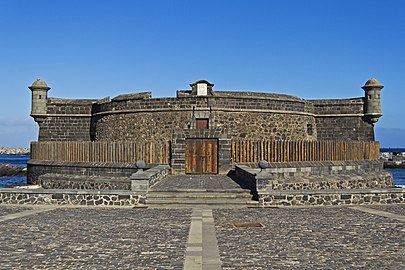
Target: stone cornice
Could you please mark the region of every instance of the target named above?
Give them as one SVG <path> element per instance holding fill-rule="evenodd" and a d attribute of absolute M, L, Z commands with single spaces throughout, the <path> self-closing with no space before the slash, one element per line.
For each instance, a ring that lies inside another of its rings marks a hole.
<path fill-rule="evenodd" d="M 316 114 L 308 112 L 291 111 L 281 110 L 252 109 L 241 109 L 208 107 L 196 107 L 194 110 L 197 111 L 205 111 L 228 112 L 237 112 L 260 113 L 288 114 L 303 115 L 322 118 L 325 117 L 362 117 L 366 115 L 360 113 L 358 114 Z M 30 115 L 34 117 L 87 117 L 107 115 L 118 114 L 136 113 L 151 112 L 171 112 L 194 111 L 193 108 L 159 108 L 157 109 L 141 109 L 121 110 L 107 111 L 91 114 L 42 114 Z"/>

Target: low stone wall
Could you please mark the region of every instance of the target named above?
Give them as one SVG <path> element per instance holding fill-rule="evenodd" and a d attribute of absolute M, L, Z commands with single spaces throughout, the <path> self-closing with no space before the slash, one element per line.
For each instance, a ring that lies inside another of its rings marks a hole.
<path fill-rule="evenodd" d="M 39 184 L 45 189 L 84 189 L 107 190 L 131 190 L 131 182 L 129 179 L 105 178 L 90 176 L 71 176 L 56 174 L 46 174 L 39 177 Z"/>
<path fill-rule="evenodd" d="M 66 190 L 44 189 L 26 189 L 2 188 L 0 191 L 0 204 L 24 204 L 47 205 L 57 204 L 58 205 L 77 205 L 100 206 L 133 206 L 145 203 L 145 197 L 130 191 L 106 191 L 84 190 Z"/>
<path fill-rule="evenodd" d="M 290 206 L 341 205 L 353 205 L 378 204 L 405 203 L 405 189 L 397 188 L 392 188 L 388 189 L 356 189 L 350 190 L 346 189 L 340 190 L 300 190 L 278 191 L 272 191 L 259 194 L 259 204 L 263 206 Z"/>
<path fill-rule="evenodd" d="M 154 167 L 153 167 L 146 171 L 149 175 L 149 187 L 151 187 L 158 183 L 158 182 L 162 180 L 168 176 L 171 170 L 171 167 L 168 165 L 158 165 Z"/>
<path fill-rule="evenodd" d="M 252 191 L 256 191 L 257 187 L 256 186 L 256 176 L 261 170 L 257 168 L 253 168 L 246 165 L 235 164 L 235 172 L 236 178 L 243 181 L 246 186 L 250 187 Z"/>
<path fill-rule="evenodd" d="M 27 163 L 27 184 L 39 184 L 39 177 L 46 174 L 51 173 L 55 173 L 63 175 L 95 176 L 112 177 L 119 178 L 124 177 L 128 177 L 134 173 L 138 170 L 134 163 L 101 163 L 79 162 L 46 161 L 42 160 L 29 160 Z M 152 164 L 148 164 L 148 168 L 155 166 Z"/>
<path fill-rule="evenodd" d="M 371 173 L 355 174 L 340 174 L 336 175 L 310 176 L 303 176 L 298 179 L 294 178 L 280 178 L 269 181 L 268 178 L 262 179 L 260 175 L 258 177 L 258 185 L 259 189 L 272 190 L 313 190 L 336 189 L 351 189 L 374 188 L 380 188 L 393 187 L 393 179 L 391 174 L 387 172 L 369 172 Z"/>
<path fill-rule="evenodd" d="M 310 175 L 329 175 L 336 174 L 359 173 L 379 172 L 383 171 L 383 163 L 379 160 L 359 160 L 357 161 L 334 161 L 296 162 L 280 162 L 268 163 L 268 168 L 264 169 L 263 171 L 274 176 L 285 177 L 293 176 Z"/>
<path fill-rule="evenodd" d="M 256 188 L 259 194 L 263 192 L 274 190 L 311 190 L 334 189 L 350 189 L 373 188 L 382 188 L 393 187 L 393 178 L 391 174 L 383 170 L 382 161 L 345 161 L 323 162 L 302 162 L 280 163 L 269 163 L 267 168 L 263 169 L 259 169 L 256 164 L 240 165 L 236 165 L 236 172 L 240 179 L 246 181 L 250 181 L 254 178 L 256 182 Z"/>
<path fill-rule="evenodd" d="M 169 165 L 158 165 L 148 170 L 144 171 L 140 170 L 132 175 L 131 176 L 130 178 L 131 182 L 131 190 L 137 192 L 141 194 L 146 194 L 146 193 L 150 187 L 151 187 L 163 179 L 169 174 L 171 169 Z"/>
<path fill-rule="evenodd" d="M 60 174 L 51 173 L 39 176 L 38 182 L 43 189 L 77 189 L 114 190 L 142 191 L 145 192 L 152 186 L 167 176 L 170 172 L 170 166 L 166 165 L 158 165 L 144 171 L 139 170 L 130 177 L 110 178 L 99 176 L 64 175 Z M 136 186 L 142 183 L 145 187 Z"/>

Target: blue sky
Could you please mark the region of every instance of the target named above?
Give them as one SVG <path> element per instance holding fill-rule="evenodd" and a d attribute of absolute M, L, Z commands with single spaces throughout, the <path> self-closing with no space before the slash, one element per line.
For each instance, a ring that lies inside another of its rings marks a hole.
<path fill-rule="evenodd" d="M 0 123 L 0 146 L 24 147 L 37 138 L 37 125 L 29 116 L 30 106 L 30 92 L 27 87 L 37 78 L 45 80 L 51 88 L 49 95 L 53 97 L 76 98 L 98 98 L 139 91 L 152 91 L 154 96 L 174 96 L 177 89 L 189 89 L 188 84 L 198 79 L 206 79 L 214 83 L 217 90 L 247 90 L 291 94 L 305 99 L 328 98 L 344 98 L 364 96 L 361 87 L 371 76 L 377 78 L 385 87 L 382 91 L 382 107 L 384 115 L 376 126 L 377 139 L 386 147 L 405 147 L 405 109 L 405 1 L 399 0 L 374 1 L 370 0 L 310 0 L 192 1 L 122 0 L 118 1 L 86 0 L 67 1 L 23 0 L 0 0 L 0 35 L 0 76 L 1 80 Z"/>

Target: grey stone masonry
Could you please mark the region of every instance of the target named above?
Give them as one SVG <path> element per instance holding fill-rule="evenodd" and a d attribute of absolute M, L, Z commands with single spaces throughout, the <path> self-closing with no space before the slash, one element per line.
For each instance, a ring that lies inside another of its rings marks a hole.
<path fill-rule="evenodd" d="M 130 191 L 122 191 L 78 190 L 41 189 L 27 189 L 3 188 L 0 191 L 0 204 L 24 204 L 47 205 L 57 204 L 58 205 L 81 205 L 104 206 L 133 206 L 145 203 L 145 197 Z"/>
<path fill-rule="evenodd" d="M 42 121 L 42 117 L 45 113 L 46 115 L 47 105 L 47 93 L 50 89 L 47 84 L 43 81 L 39 79 L 38 79 L 28 88 L 31 90 L 32 94 L 32 101 L 31 116 L 34 117 L 35 121 L 40 122 Z"/>
<path fill-rule="evenodd" d="M 27 184 L 39 184 L 39 176 L 50 173 L 54 173 L 66 175 L 89 176 L 100 176 L 114 178 L 120 178 L 125 177 L 129 178 L 129 176 L 137 171 L 136 165 L 132 163 L 102 163 L 80 162 L 72 162 L 52 161 L 32 160 L 27 161 L 27 169 L 28 173 L 27 178 Z M 154 166 L 154 164 L 148 164 L 148 168 Z"/>
<path fill-rule="evenodd" d="M 389 188 L 387 189 L 352 189 L 318 190 L 299 190 L 277 191 L 262 192 L 259 196 L 259 204 L 263 206 L 317 206 L 324 205 L 328 206 L 333 205 L 347 205 L 380 204 L 386 204 L 405 203 L 405 189 L 401 188 Z"/>
<path fill-rule="evenodd" d="M 262 169 L 257 168 L 257 164 L 251 164 L 251 166 L 243 165 L 236 165 L 236 173 L 237 177 L 255 187 L 256 191 L 260 194 L 264 192 L 275 190 L 314 190 L 337 189 L 381 188 L 393 187 L 393 178 L 391 174 L 383 170 L 383 166 L 381 161 L 375 161 L 344 161 L 322 162 L 302 162 L 280 163 L 269 163 L 268 168 Z"/>
<path fill-rule="evenodd" d="M 172 170 L 172 174 L 183 174 L 185 170 L 185 147 L 186 139 L 191 138 L 197 138 L 218 139 L 218 170 L 220 174 L 224 174 L 228 173 L 232 166 L 231 159 L 231 138 L 227 131 L 222 129 L 217 128 L 215 129 L 190 129 L 178 130 L 173 133 L 172 144 L 172 158 L 171 162 Z"/>
<path fill-rule="evenodd" d="M 242 138 L 284 140 L 353 140 L 367 141 L 374 140 L 374 132 L 373 125 L 382 114 L 380 106 L 380 91 L 382 86 L 373 78 L 363 88 L 366 92 L 365 98 L 306 100 L 294 96 L 279 94 L 234 91 L 213 91 L 213 84 L 208 84 L 207 95 L 197 95 L 194 83 L 191 90 L 178 90 L 177 97 L 153 98 L 150 92 L 124 94 L 111 99 L 71 99 L 49 98 L 45 95 L 49 88 L 44 81 L 36 81 L 30 88 L 33 93 L 33 117 L 39 124 L 39 141 L 88 141 L 92 140 L 115 141 L 126 139 L 139 140 L 169 140 L 175 130 L 194 128 L 196 118 L 209 119 L 209 127 L 227 129 L 232 138 Z"/>
<path fill-rule="evenodd" d="M 131 181 L 127 178 L 111 178 L 96 176 L 86 176 L 68 175 L 54 174 L 50 173 L 43 175 L 39 176 L 39 183 L 42 188 L 47 189 L 78 189 L 83 190 L 83 189 L 106 190 L 131 190 Z"/>
<path fill-rule="evenodd" d="M 314 107 L 314 111 L 317 115 L 315 119 L 316 121 L 317 140 L 362 140 L 367 141 L 374 140 L 374 131 L 373 126 L 364 120 L 364 98 L 355 98 L 351 99 L 310 100 Z"/>
<path fill-rule="evenodd" d="M 369 123 L 374 125 L 379 119 L 382 116 L 381 105 L 380 91 L 385 87 L 379 83 L 376 79 L 372 78 L 372 79 L 368 80 L 364 86 L 362 87 L 365 92 L 365 100 L 364 113 Z"/>
<path fill-rule="evenodd" d="M 170 170 L 170 166 L 168 165 L 159 165 L 147 170 L 139 170 L 135 173 L 130 176 L 131 184 L 131 190 L 142 194 L 146 194 L 150 187 L 154 185 L 164 178 L 169 174 Z"/>

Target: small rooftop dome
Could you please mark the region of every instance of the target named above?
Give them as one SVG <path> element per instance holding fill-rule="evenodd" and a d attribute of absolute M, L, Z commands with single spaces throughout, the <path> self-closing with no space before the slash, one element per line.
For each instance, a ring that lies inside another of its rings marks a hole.
<path fill-rule="evenodd" d="M 32 90 L 37 89 L 44 89 L 49 90 L 50 88 L 46 83 L 46 82 L 40 79 L 36 79 L 38 80 L 35 80 L 29 88 L 30 89 Z"/>
<path fill-rule="evenodd" d="M 381 85 L 379 81 L 377 79 L 373 78 L 369 79 L 365 84 L 366 86 L 377 85 Z"/>
<path fill-rule="evenodd" d="M 381 88 L 381 90 L 384 86 L 380 84 L 380 83 L 377 79 L 373 78 L 370 79 L 366 82 L 364 86 L 362 86 L 363 89 L 368 88 L 368 89 L 371 88 L 376 88 L 374 87 Z"/>

